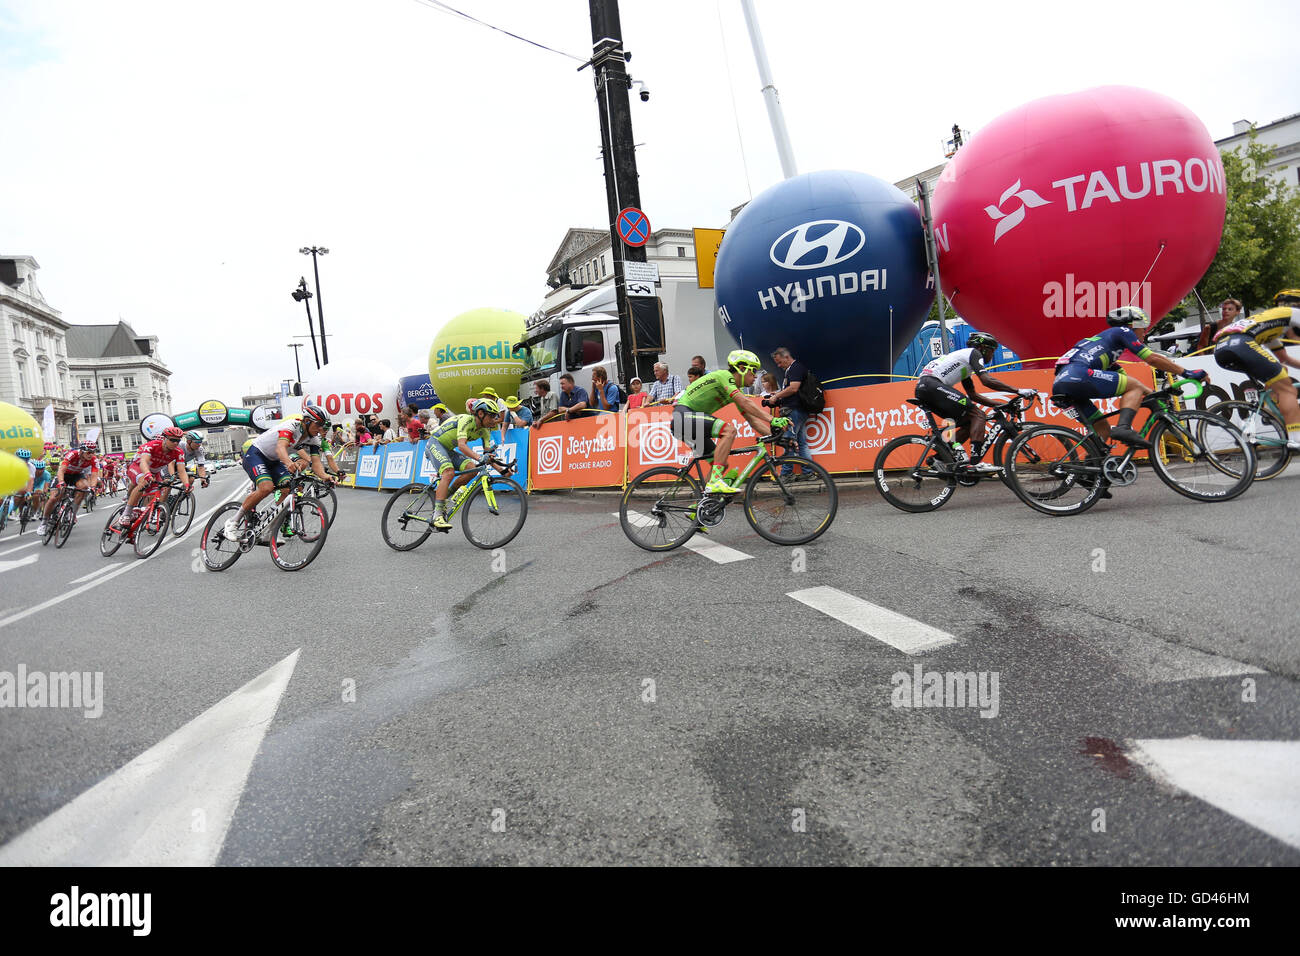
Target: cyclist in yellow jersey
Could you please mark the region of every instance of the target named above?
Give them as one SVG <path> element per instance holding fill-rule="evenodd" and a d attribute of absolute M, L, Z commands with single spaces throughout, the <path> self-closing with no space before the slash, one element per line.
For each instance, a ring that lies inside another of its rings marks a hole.
<path fill-rule="evenodd" d="M 1214 359 L 1224 368 L 1245 373 L 1265 384 L 1271 391 L 1286 424 L 1289 450 L 1300 450 L 1300 403 L 1297 399 L 1297 390 L 1284 366 L 1300 368 L 1300 363 L 1285 352 L 1285 338 L 1300 337 L 1300 289 L 1285 289 L 1273 298 L 1273 307 L 1254 316 L 1237 319 L 1215 334 Z"/>
<path fill-rule="evenodd" d="M 744 395 L 742 389 L 752 384 L 762 364 L 752 351 L 737 349 L 727 356 L 728 368 L 703 375 L 685 389 L 676 402 L 670 427 L 674 436 L 686 443 L 697 457 L 713 456 L 713 469 L 704 491 L 710 494 L 730 494 L 740 491 L 725 479 L 728 458 L 736 436 L 736 428 L 730 423 L 716 417 L 714 412 L 733 402 L 741 414 L 760 436 L 769 436 L 774 419 L 753 397 Z M 776 419 L 785 424 L 787 419 Z"/>
<path fill-rule="evenodd" d="M 481 398 L 471 402 L 471 413 L 452 417 L 436 428 L 427 441 L 425 453 L 439 478 L 435 495 L 435 513 L 432 525 L 434 529 L 446 532 L 452 527 L 447 517 L 447 497 L 453 486 L 453 475 L 466 458 L 480 464 L 493 449 L 491 434 L 500 417 L 497 404 L 489 399 Z M 467 442 L 479 439 L 483 441 L 483 451 L 475 452 Z M 462 476 L 455 481 L 455 485 L 465 485 L 469 476 Z"/>

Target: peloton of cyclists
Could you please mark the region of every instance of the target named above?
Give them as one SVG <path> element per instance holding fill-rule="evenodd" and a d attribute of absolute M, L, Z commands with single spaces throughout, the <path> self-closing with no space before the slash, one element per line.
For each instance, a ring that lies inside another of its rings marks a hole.
<path fill-rule="evenodd" d="M 38 537 L 47 534 L 46 523 L 56 504 L 70 489 L 74 491 L 74 518 L 81 505 L 84 493 L 92 488 L 99 481 L 99 461 L 97 455 L 98 447 L 97 442 L 81 442 L 77 449 L 68 452 L 59 463 L 54 493 L 47 498 L 37 530 Z"/>

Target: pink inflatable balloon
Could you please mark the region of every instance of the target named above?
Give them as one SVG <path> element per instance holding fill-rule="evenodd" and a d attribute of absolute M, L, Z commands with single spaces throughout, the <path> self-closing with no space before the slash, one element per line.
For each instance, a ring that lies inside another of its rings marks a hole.
<path fill-rule="evenodd" d="M 1204 273 L 1217 251 L 1224 220 L 1226 199 L 1222 160 L 1205 126 L 1186 107 L 1160 94 L 1132 87 L 1110 86 L 1036 100 L 1002 115 L 978 132 L 946 167 L 935 190 L 934 218 L 943 286 L 957 311 L 970 323 L 993 334 L 1025 359 L 1057 356 L 1080 339 L 1105 327 L 1105 315 L 1113 308 L 1133 303 L 1147 310 L 1154 323 L 1183 298 Z"/>

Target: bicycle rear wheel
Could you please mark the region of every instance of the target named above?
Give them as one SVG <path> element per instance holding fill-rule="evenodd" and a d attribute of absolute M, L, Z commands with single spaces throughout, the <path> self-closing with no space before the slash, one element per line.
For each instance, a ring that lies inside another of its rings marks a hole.
<path fill-rule="evenodd" d="M 171 531 L 174 536 L 180 537 L 187 533 L 193 520 L 196 508 L 193 494 L 181 494 L 171 512 Z"/>
<path fill-rule="evenodd" d="M 122 504 L 110 516 L 101 534 L 100 541 L 101 554 L 105 557 L 110 557 L 120 548 L 123 538 L 121 533 L 112 529 L 114 523 L 120 519 L 126 511 L 126 505 Z"/>
<path fill-rule="evenodd" d="M 171 517 L 165 502 L 159 501 L 150 506 L 135 533 L 134 550 L 139 558 L 147 558 L 158 550 L 166 536 Z"/>
<path fill-rule="evenodd" d="M 487 550 L 502 547 L 514 538 L 522 528 L 527 517 L 528 501 L 523 488 L 511 478 L 498 477 L 489 479 L 485 476 L 484 481 L 491 480 L 491 504 L 488 499 L 484 482 L 480 482 L 462 507 L 462 526 L 466 537 L 474 546 Z"/>
<path fill-rule="evenodd" d="M 211 571 L 222 571 L 229 567 L 239 558 L 243 551 L 238 538 L 226 538 L 224 531 L 224 522 L 230 518 L 235 517 L 241 512 L 241 503 L 232 501 L 219 508 L 211 517 L 204 529 L 200 545 L 205 566 Z"/>
<path fill-rule="evenodd" d="M 764 538 L 779 545 L 800 545 L 813 541 L 829 528 L 837 512 L 838 494 L 833 480 L 826 470 L 814 462 L 796 455 L 784 455 L 777 459 L 770 459 L 749 478 L 745 488 L 744 513 L 751 526 Z M 792 464 L 799 465 L 801 470 L 800 480 L 779 476 L 777 468 Z"/>
<path fill-rule="evenodd" d="M 874 469 L 874 476 L 877 489 L 888 503 L 901 510 L 912 513 L 921 513 L 936 510 L 948 501 L 956 487 L 955 474 L 941 474 L 925 461 L 928 449 L 933 460 L 933 444 L 924 435 L 905 435 L 888 442 L 877 456 Z"/>
<path fill-rule="evenodd" d="M 1166 419 L 1156 423 L 1149 436 L 1152 447 L 1150 461 L 1155 472 L 1168 486 L 1184 496 L 1200 501 L 1226 501 L 1238 496 L 1253 483 L 1257 465 L 1255 453 L 1238 428 L 1226 418 L 1209 412 L 1185 410 L 1171 413 L 1173 421 Z"/>
<path fill-rule="evenodd" d="M 431 535 L 435 506 L 432 492 L 426 493 L 426 486 L 413 482 L 401 488 L 392 494 L 381 517 L 381 531 L 386 544 L 398 552 L 411 550 L 423 543 Z"/>
<path fill-rule="evenodd" d="M 1041 513 L 1056 516 L 1081 513 L 1094 505 L 1108 484 L 1101 479 L 1101 466 L 1107 455 L 1095 439 L 1063 426 L 1037 424 L 1025 430 L 1004 449 L 1003 465 L 1013 490 L 1023 502 Z"/>
<path fill-rule="evenodd" d="M 644 471 L 630 483 L 620 502 L 620 524 L 630 541 L 645 550 L 659 552 L 672 550 L 682 545 L 694 535 L 697 528 L 696 511 L 701 495 L 698 483 L 689 474 L 679 475 L 679 469 L 665 466 Z"/>
<path fill-rule="evenodd" d="M 8 521 L 8 517 L 10 509 L 10 504 L 8 498 L 0 499 L 0 533 L 2 533 L 6 526 Z"/>
<path fill-rule="evenodd" d="M 270 538 L 270 549 L 273 562 L 281 569 L 287 571 L 297 571 L 307 566 L 319 553 L 328 535 L 328 519 L 323 505 L 313 499 L 300 499 L 295 504 L 294 508 L 278 521 L 276 529 Z"/>
<path fill-rule="evenodd" d="M 1206 411 L 1224 418 L 1241 430 L 1248 443 L 1252 446 L 1257 458 L 1256 481 L 1269 480 L 1284 471 L 1290 463 L 1292 452 L 1287 446 L 1288 437 L 1285 423 L 1269 410 L 1256 408 L 1252 403 L 1227 401 L 1212 406 Z M 1197 439 L 1203 441 L 1198 433 Z"/>
<path fill-rule="evenodd" d="M 56 549 L 64 546 L 75 523 L 76 517 L 76 509 L 70 499 L 62 503 L 57 514 L 58 518 L 55 541 Z"/>

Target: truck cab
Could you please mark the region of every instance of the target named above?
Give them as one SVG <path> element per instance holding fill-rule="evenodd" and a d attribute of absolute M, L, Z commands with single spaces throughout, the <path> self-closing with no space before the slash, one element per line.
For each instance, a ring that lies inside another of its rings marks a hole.
<path fill-rule="evenodd" d="M 610 382 L 618 382 L 617 347 L 620 337 L 617 304 L 612 286 L 597 289 L 575 301 L 571 307 L 552 317 L 538 316 L 530 319 L 523 338 L 514 350 L 525 359 L 525 366 L 521 379 L 519 398 L 535 410 L 538 404 L 533 385 L 540 380 L 547 380 L 554 395 L 560 392 L 559 377 L 566 372 L 573 375 L 577 387 L 588 389 L 593 371 L 597 366 L 605 367 Z"/>

